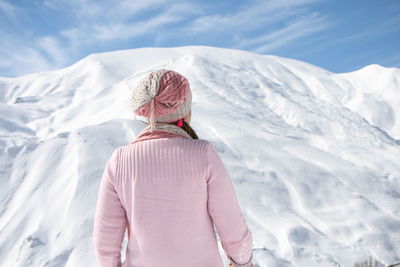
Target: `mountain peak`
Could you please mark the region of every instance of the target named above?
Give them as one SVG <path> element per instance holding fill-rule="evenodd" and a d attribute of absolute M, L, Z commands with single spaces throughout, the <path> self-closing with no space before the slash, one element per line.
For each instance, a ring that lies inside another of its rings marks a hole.
<path fill-rule="evenodd" d="M 376 65 L 352 73 L 336 74 L 304 62 L 271 55 L 260 55 L 239 50 L 198 46 L 168 48 L 144 48 L 93 54 L 64 69 L 10 79 L 0 79 L 0 143 L 3 184 L 0 196 L 1 226 L 0 244 L 8 244 L 0 254 L 0 261 L 6 266 L 38 266 L 44 263 L 75 266 L 95 265 L 94 258 L 87 258 L 87 253 L 75 253 L 73 257 L 65 257 L 65 253 L 71 250 L 70 243 L 79 251 L 88 251 L 92 218 L 99 180 L 107 159 L 116 148 L 130 143 L 144 126 L 135 116 L 130 103 L 132 90 L 141 77 L 150 70 L 161 68 L 176 70 L 189 79 L 193 96 L 191 125 L 200 138 L 209 140 L 217 146 L 224 160 L 242 207 L 258 248 L 254 256 L 260 266 L 328 266 L 333 265 L 350 266 L 371 254 L 376 255 L 384 262 L 394 262 L 400 250 L 400 244 L 397 239 L 400 214 L 398 207 L 400 191 L 399 141 L 400 137 L 400 88 L 398 72 Z M 43 241 L 34 249 L 25 242 L 27 235 Z M 62 216 L 62 224 L 55 223 L 54 219 Z M 50 248 L 53 252 L 51 258 L 47 255 Z M 15 248 L 22 252 L 15 256 Z"/>

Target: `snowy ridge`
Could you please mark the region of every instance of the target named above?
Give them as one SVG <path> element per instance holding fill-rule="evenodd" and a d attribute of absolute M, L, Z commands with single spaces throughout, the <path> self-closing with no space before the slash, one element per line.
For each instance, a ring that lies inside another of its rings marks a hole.
<path fill-rule="evenodd" d="M 210 140 L 216 146 L 228 169 L 245 216 L 254 237 L 254 262 L 259 266 L 352 266 L 356 262 L 372 256 L 386 265 L 400 260 L 400 87 L 400 69 L 372 65 L 351 73 L 336 74 L 304 62 L 275 56 L 264 56 L 244 51 L 200 46 L 169 48 L 146 48 L 94 54 L 64 69 L 27 75 L 16 78 L 0 78 L 0 187 L 0 262 L 7 266 L 96 266 L 91 244 L 91 233 L 99 180 L 106 161 L 116 147 L 129 143 L 144 126 L 142 122 L 135 120 L 129 101 L 132 87 L 149 70 L 164 68 L 176 70 L 189 78 L 193 93 L 192 125 L 200 138 Z"/>

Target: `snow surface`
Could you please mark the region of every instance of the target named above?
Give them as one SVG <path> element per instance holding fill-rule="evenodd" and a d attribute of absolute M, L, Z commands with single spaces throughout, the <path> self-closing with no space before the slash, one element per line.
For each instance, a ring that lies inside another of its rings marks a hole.
<path fill-rule="evenodd" d="M 192 126 L 201 138 L 211 141 L 219 151 L 233 182 L 244 215 L 254 238 L 253 251 L 255 266 L 348 266 L 372 256 L 386 265 L 400 260 L 400 69 L 372 65 L 351 73 L 336 74 L 303 62 L 275 56 L 265 56 L 243 51 L 209 47 L 192 46 L 171 48 L 146 48 L 94 54 L 64 69 L 27 75 L 16 78 L 0 78 L 0 266 L 96 266 L 92 245 L 93 219 L 99 183 L 106 161 L 114 149 L 131 142 L 144 126 L 143 118 L 135 117 L 129 102 L 133 85 L 150 70 L 164 68 L 176 70 L 189 78 L 193 93 Z"/>

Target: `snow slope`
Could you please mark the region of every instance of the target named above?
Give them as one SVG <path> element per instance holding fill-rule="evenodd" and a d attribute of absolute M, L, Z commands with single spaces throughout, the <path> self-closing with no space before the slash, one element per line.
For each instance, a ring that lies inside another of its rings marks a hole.
<path fill-rule="evenodd" d="M 37 73 L 16 78 L 0 78 L 0 260 L 1 266 L 96 266 L 91 240 L 94 213 L 99 182 L 106 161 L 115 148 L 129 143 L 144 126 L 143 118 L 135 117 L 129 103 L 132 87 L 148 71 L 159 68 L 173 69 L 185 75 L 190 81 L 193 93 L 192 126 L 201 138 L 211 141 L 217 148 L 230 174 L 243 212 L 254 237 L 254 266 L 347 266 L 371 256 L 386 264 L 400 261 L 400 70 L 373 65 L 351 73 L 336 74 L 303 62 L 275 56 L 264 56 L 243 51 L 209 47 L 192 46 L 171 48 L 146 48 L 94 54 L 62 70 Z"/>

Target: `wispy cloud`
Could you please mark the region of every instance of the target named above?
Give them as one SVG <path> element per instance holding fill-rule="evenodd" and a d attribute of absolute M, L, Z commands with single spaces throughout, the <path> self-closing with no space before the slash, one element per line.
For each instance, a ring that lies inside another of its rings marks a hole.
<path fill-rule="evenodd" d="M 33 36 L 28 49 L 21 38 L 12 35 L 13 45 L 2 49 L 1 55 L 8 59 L 15 59 L 14 51 L 16 46 L 30 54 L 25 60 L 33 60 L 29 63 L 24 63 L 34 71 L 42 68 L 61 67 L 71 63 L 71 59 L 101 44 L 105 46 L 109 43 L 124 41 L 133 42 L 142 38 L 148 38 L 158 45 L 165 43 L 171 40 L 186 42 L 185 37 L 190 36 L 192 40 L 199 42 L 209 39 L 212 32 L 214 36 L 225 34 L 224 38 L 228 47 L 234 47 L 243 49 L 256 47 L 256 51 L 264 51 L 272 47 L 277 47 L 308 33 L 305 29 L 297 30 L 306 25 L 311 33 L 318 28 L 312 23 L 318 23 L 319 17 L 313 16 L 307 19 L 294 20 L 289 24 L 279 25 L 283 21 L 303 15 L 306 11 L 304 7 L 320 0 L 280 0 L 243 2 L 225 13 L 218 10 L 210 9 L 211 5 L 199 2 L 176 1 L 172 3 L 166 0 L 154 0 L 140 1 L 124 0 L 120 1 L 90 0 L 65 0 L 55 1 L 45 0 L 41 5 L 54 13 L 59 12 L 63 14 L 68 10 L 68 16 L 73 18 L 72 22 L 50 35 L 38 36 Z M 10 18 L 15 18 L 15 6 L 8 3 L 1 8 L 5 10 Z M 11 60 L 3 60 L 2 66 L 11 65 L 9 69 L 14 69 L 15 73 L 19 73 L 24 70 L 13 64 Z M 257 35 L 263 37 L 252 37 L 258 31 Z M 22 58 L 14 62 L 22 62 Z M 280 39 L 272 41 L 274 37 Z"/>
<path fill-rule="evenodd" d="M 50 62 L 55 66 L 60 66 L 64 65 L 69 62 L 68 61 L 68 56 L 66 52 L 64 47 L 60 44 L 60 42 L 57 38 L 49 36 L 44 37 L 38 38 L 37 42 L 38 44 L 38 48 L 42 50 L 42 54 L 46 55 L 49 62 Z"/>
<path fill-rule="evenodd" d="M 303 56 L 318 55 L 324 51 L 335 51 L 335 49 L 340 48 L 341 52 L 340 62 L 344 65 L 352 66 L 345 71 L 353 71 L 374 63 L 381 64 L 387 66 L 393 66 L 398 67 L 400 66 L 398 58 L 400 55 L 397 48 L 392 50 L 388 47 L 392 46 L 384 41 L 388 36 L 395 35 L 400 31 L 400 15 L 392 16 L 371 18 L 369 22 L 361 23 L 361 27 L 356 27 L 357 30 L 344 30 L 341 28 L 335 30 L 335 26 L 340 27 L 332 24 L 326 25 L 327 21 L 323 19 L 322 24 L 333 29 L 329 34 L 320 35 L 316 38 L 318 45 L 312 46 L 312 49 L 302 51 Z M 348 21 L 342 21 L 341 25 L 352 25 Z M 386 53 L 384 50 L 380 47 L 385 47 L 389 48 Z M 351 51 L 351 55 L 346 55 L 346 50 Z M 395 45 L 396 39 L 390 41 Z M 397 36 L 397 44 L 399 39 Z M 371 45 L 372 42 L 376 45 Z"/>
<path fill-rule="evenodd" d="M 240 0 L 215 2 L 196 0 L 191 1 L 179 0 L 174 1 L 158 0 L 135 1 L 131 0 L 48 0 L 25 2 L 0 0 L 0 40 L 2 44 L 0 48 L 0 75 L 17 75 L 29 72 L 64 67 L 91 53 L 102 51 L 151 46 L 209 45 L 248 50 L 259 53 L 270 53 L 286 51 L 301 44 L 310 44 L 305 51 L 297 51 L 304 55 L 330 49 L 335 42 L 342 46 L 347 42 L 359 42 L 368 38 L 377 38 L 393 35 L 400 30 L 400 16 L 381 17 L 350 35 L 341 34 L 336 24 L 341 21 L 343 25 L 349 22 L 317 9 L 326 2 L 322 0 Z M 17 56 L 16 50 L 19 54 L 26 53 L 26 57 Z M 358 14 L 364 14 L 360 8 Z M 376 19 L 371 16 L 368 21 Z"/>
<path fill-rule="evenodd" d="M 63 35 L 69 38 L 80 38 L 84 34 L 90 37 L 91 41 L 95 42 L 99 40 L 128 39 L 135 38 L 141 35 L 153 33 L 162 28 L 166 28 L 172 23 L 182 22 L 195 8 L 186 4 L 177 4 L 167 7 L 163 10 L 150 18 L 146 18 L 141 20 L 132 20 L 134 21 L 127 20 L 134 18 L 131 16 L 127 16 L 125 21 L 114 22 L 114 20 L 110 19 L 111 23 L 106 21 L 100 24 L 93 24 L 88 27 L 71 29 L 67 31 L 62 32 Z M 118 12 L 115 10 L 110 13 L 118 16 Z M 149 8 L 150 6 L 142 5 L 142 8 Z M 116 9 L 119 10 L 124 7 L 120 6 Z M 193 10 L 190 12 L 184 12 L 189 9 Z M 137 6 L 134 12 L 138 12 Z M 79 40 L 71 39 L 74 42 Z"/>
<path fill-rule="evenodd" d="M 84 22 L 86 27 L 91 27 L 94 25 L 114 25 L 120 23 L 126 23 L 130 20 L 136 20 L 135 17 L 140 14 L 149 10 L 158 11 L 170 6 L 169 2 L 165 0 L 157 0 L 135 1 L 131 0 L 111 1 L 98 0 L 100 1 L 90 0 L 61 0 L 57 1 L 47 0 L 43 3 L 47 7 L 57 11 L 62 11 L 69 10 L 70 15 L 74 17 L 74 21 L 70 24 L 79 28 Z"/>
<path fill-rule="evenodd" d="M 297 39 L 304 37 L 308 35 L 325 29 L 331 25 L 327 22 L 325 18 L 314 12 L 313 14 L 298 18 L 290 21 L 276 30 L 271 31 L 266 33 L 262 36 L 254 38 L 248 38 L 241 41 L 236 44 L 235 47 L 244 49 L 251 50 L 257 53 L 266 53 L 271 51 L 274 49 L 284 46 Z"/>
<path fill-rule="evenodd" d="M 210 31 L 217 32 L 226 32 L 227 30 L 244 31 L 253 31 L 257 29 L 267 27 L 274 23 L 278 22 L 305 11 L 299 8 L 305 5 L 316 2 L 316 0 L 300 0 L 296 1 L 288 0 L 282 0 L 280 1 L 275 0 L 271 1 L 257 1 L 247 5 L 239 6 L 235 12 L 224 14 L 214 14 L 201 16 L 193 20 L 193 22 L 186 27 L 185 26 L 186 31 L 196 33 L 202 33 Z"/>
<path fill-rule="evenodd" d="M 0 39 L 2 46 L 0 50 L 0 71 L 4 74 L 8 75 L 12 74 L 19 75 L 26 73 L 62 67 L 71 63 L 71 55 L 78 55 L 81 49 L 93 45 L 100 41 L 135 38 L 143 34 L 154 32 L 160 27 L 164 27 L 170 23 L 178 21 L 179 10 L 175 8 L 171 7 L 161 10 L 158 15 L 144 20 L 135 21 L 135 15 L 155 6 L 160 7 L 167 2 L 164 0 L 153 0 L 143 1 L 139 3 L 125 0 L 117 3 L 102 3 L 94 1 L 86 1 L 73 0 L 69 1 L 45 1 L 44 6 L 54 11 L 60 11 L 71 10 L 75 17 L 74 22 L 77 26 L 55 32 L 53 35 L 37 36 L 27 36 L 12 34 L 12 31 L 2 33 Z M 5 14 L 11 19 L 16 19 L 12 23 L 18 24 L 16 12 L 19 8 L 7 2 L 0 2 L 0 11 Z M 29 44 L 28 46 L 25 39 L 29 39 Z M 24 9 L 20 9 L 19 12 L 24 13 Z M 22 54 L 26 56 L 18 56 Z"/>
<path fill-rule="evenodd" d="M 400 15 L 393 17 L 389 17 L 375 21 L 372 23 L 365 24 L 362 28 L 357 31 L 359 32 L 349 34 L 345 36 L 341 36 L 341 38 L 337 38 L 332 40 L 335 44 L 353 41 L 372 37 L 374 38 L 382 36 L 393 33 L 397 33 L 400 32 Z"/>
<path fill-rule="evenodd" d="M 0 40 L 1 44 L 0 49 L 0 71 L 3 75 L 12 76 L 19 76 L 27 73 L 53 69 L 65 65 L 68 61 L 68 57 L 67 55 L 59 44 L 57 38 L 49 36 L 40 37 L 32 35 L 29 29 L 22 32 L 13 32 L 24 26 L 21 22 L 21 18 L 26 18 L 26 13 L 24 9 L 16 6 L 9 2 L 1 1 L 0 4 L 0 13 L 5 14 L 8 20 L 6 24 L 8 26 L 0 28 Z"/>
<path fill-rule="evenodd" d="M 15 23 L 18 21 L 17 10 L 17 8 L 11 4 L 5 1 L 0 1 L 0 14 L 1 14 L 5 17 L 11 21 Z"/>
<path fill-rule="evenodd" d="M 27 73 L 51 69 L 55 67 L 41 52 L 34 48 L 28 46 L 24 46 L 20 45 L 19 41 L 14 38 L 6 33 L 0 31 L 0 40 L 2 44 L 0 47 L 0 71 L 7 76 L 22 75 Z"/>

